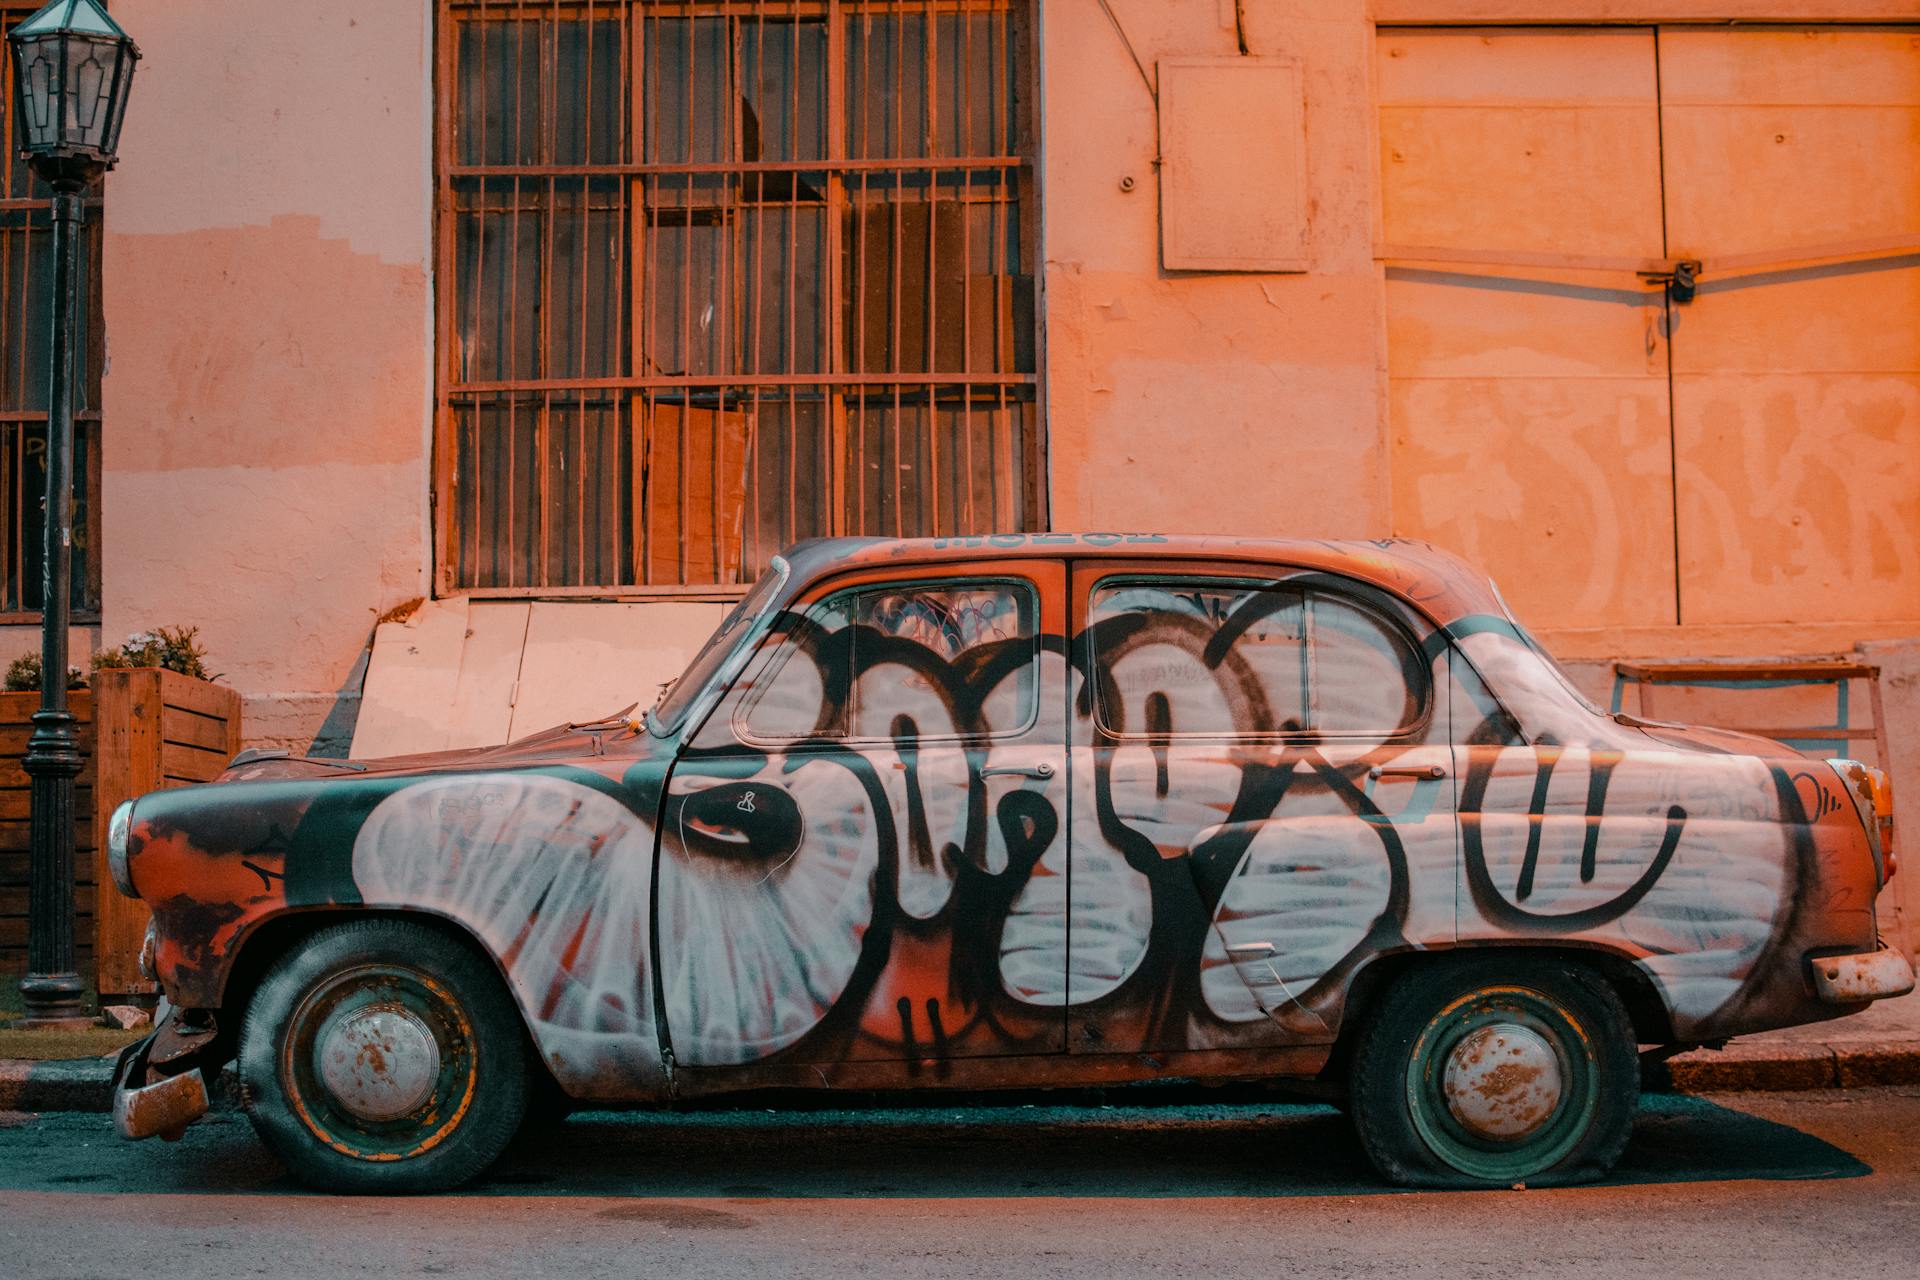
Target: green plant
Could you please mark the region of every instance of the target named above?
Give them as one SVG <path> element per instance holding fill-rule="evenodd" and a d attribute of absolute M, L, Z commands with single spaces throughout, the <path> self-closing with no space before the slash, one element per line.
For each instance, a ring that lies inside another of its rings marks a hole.
<path fill-rule="evenodd" d="M 205 668 L 206 649 L 197 642 L 198 627 L 161 627 L 133 634 L 116 649 L 103 649 L 93 655 L 92 665 L 95 670 L 122 668 L 158 667 L 203 680 L 216 679 Z"/>
<path fill-rule="evenodd" d="M 2 682 L 6 691 L 37 691 L 41 688 L 42 678 L 41 657 L 36 654 L 27 654 L 16 659 L 9 665 Z M 69 667 L 67 688 L 71 689 L 84 688 L 87 682 L 86 675 L 79 668 Z"/>

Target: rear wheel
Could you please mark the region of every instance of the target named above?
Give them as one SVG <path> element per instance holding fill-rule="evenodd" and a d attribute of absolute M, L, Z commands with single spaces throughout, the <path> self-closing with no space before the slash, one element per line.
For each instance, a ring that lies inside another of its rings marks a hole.
<path fill-rule="evenodd" d="M 1638 1096 L 1637 1048 L 1630 1020 L 1617 994 L 1599 975 L 1569 962 L 1491 957 L 1412 970 L 1390 990 L 1360 1036 L 1351 1081 L 1352 1115 L 1363 1146 L 1382 1175 L 1406 1185 L 1459 1187 L 1562 1184 L 1596 1179 L 1608 1173 L 1626 1145 Z"/>
<path fill-rule="evenodd" d="M 244 1106 L 261 1137 L 301 1180 L 323 1189 L 358 1192 L 424 1192 L 452 1187 L 478 1174 L 504 1150 L 519 1124 L 527 1093 L 527 1069 L 518 1014 L 490 964 L 461 942 L 423 924 L 379 918 L 324 929 L 270 968 L 249 1004 L 236 1057 Z"/>

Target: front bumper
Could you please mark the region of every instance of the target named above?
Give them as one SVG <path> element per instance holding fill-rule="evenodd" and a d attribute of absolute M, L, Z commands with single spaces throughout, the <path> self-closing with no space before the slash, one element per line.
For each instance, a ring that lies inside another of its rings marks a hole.
<path fill-rule="evenodd" d="M 214 1065 L 206 1060 L 215 1040 L 213 1028 L 180 1027 L 174 1010 L 168 1010 L 153 1033 L 123 1050 L 116 1063 L 113 1079 L 113 1114 L 116 1131 L 125 1139 L 159 1136 L 168 1141 L 177 1140 L 189 1125 L 204 1115 L 211 1107 L 203 1067 Z"/>
<path fill-rule="evenodd" d="M 1901 952 L 1883 945 L 1876 951 L 1849 955 L 1816 957 L 1810 960 L 1815 991 L 1822 1001 L 1833 1004 L 1856 1005 L 1905 994 L 1915 989 L 1915 973 L 1911 964 Z"/>

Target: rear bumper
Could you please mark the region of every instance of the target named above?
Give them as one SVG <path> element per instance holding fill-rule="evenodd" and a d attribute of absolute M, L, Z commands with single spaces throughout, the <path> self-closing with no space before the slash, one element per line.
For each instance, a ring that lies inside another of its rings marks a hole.
<path fill-rule="evenodd" d="M 124 1138 L 135 1139 L 157 1136 L 170 1141 L 179 1138 L 186 1128 L 209 1111 L 210 1099 L 199 1059 L 211 1045 L 211 1030 L 182 1032 L 170 1010 L 153 1033 L 120 1052 L 113 1077 L 113 1114 L 116 1131 Z"/>
<path fill-rule="evenodd" d="M 1883 945 L 1875 951 L 1841 956 L 1819 956 L 1810 961 L 1815 992 L 1823 1002 L 1839 1005 L 1858 1005 L 1911 992 L 1915 985 L 1915 971 L 1903 953 Z"/>

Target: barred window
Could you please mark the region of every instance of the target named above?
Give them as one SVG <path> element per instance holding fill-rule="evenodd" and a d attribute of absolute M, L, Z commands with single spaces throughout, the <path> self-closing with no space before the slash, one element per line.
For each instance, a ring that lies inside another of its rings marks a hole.
<path fill-rule="evenodd" d="M 5 122 L 4 190 L 0 190 L 0 621 L 36 621 L 43 604 L 46 453 L 54 265 L 50 191 L 18 156 L 12 60 L 0 55 L 0 96 Z M 104 348 L 99 336 L 101 186 L 87 197 L 79 252 L 87 303 L 76 317 L 77 356 L 83 371 L 75 381 L 74 528 L 71 607 L 82 620 L 99 609 L 98 519 L 93 496 L 99 489 L 100 384 Z M 8 30 L 40 7 L 31 0 L 0 0 L 0 21 Z"/>
<path fill-rule="evenodd" d="M 805 537 L 841 534 L 950 535 L 1042 527 L 1041 440 L 1035 405 L 1034 270 L 1037 217 L 1032 160 L 1030 6 L 1025 0 L 631 0 L 565 4 L 442 0 L 439 115 L 440 425 L 436 488 L 441 589 L 532 595 L 634 587 L 682 589 L 750 581 L 779 547 Z"/>

